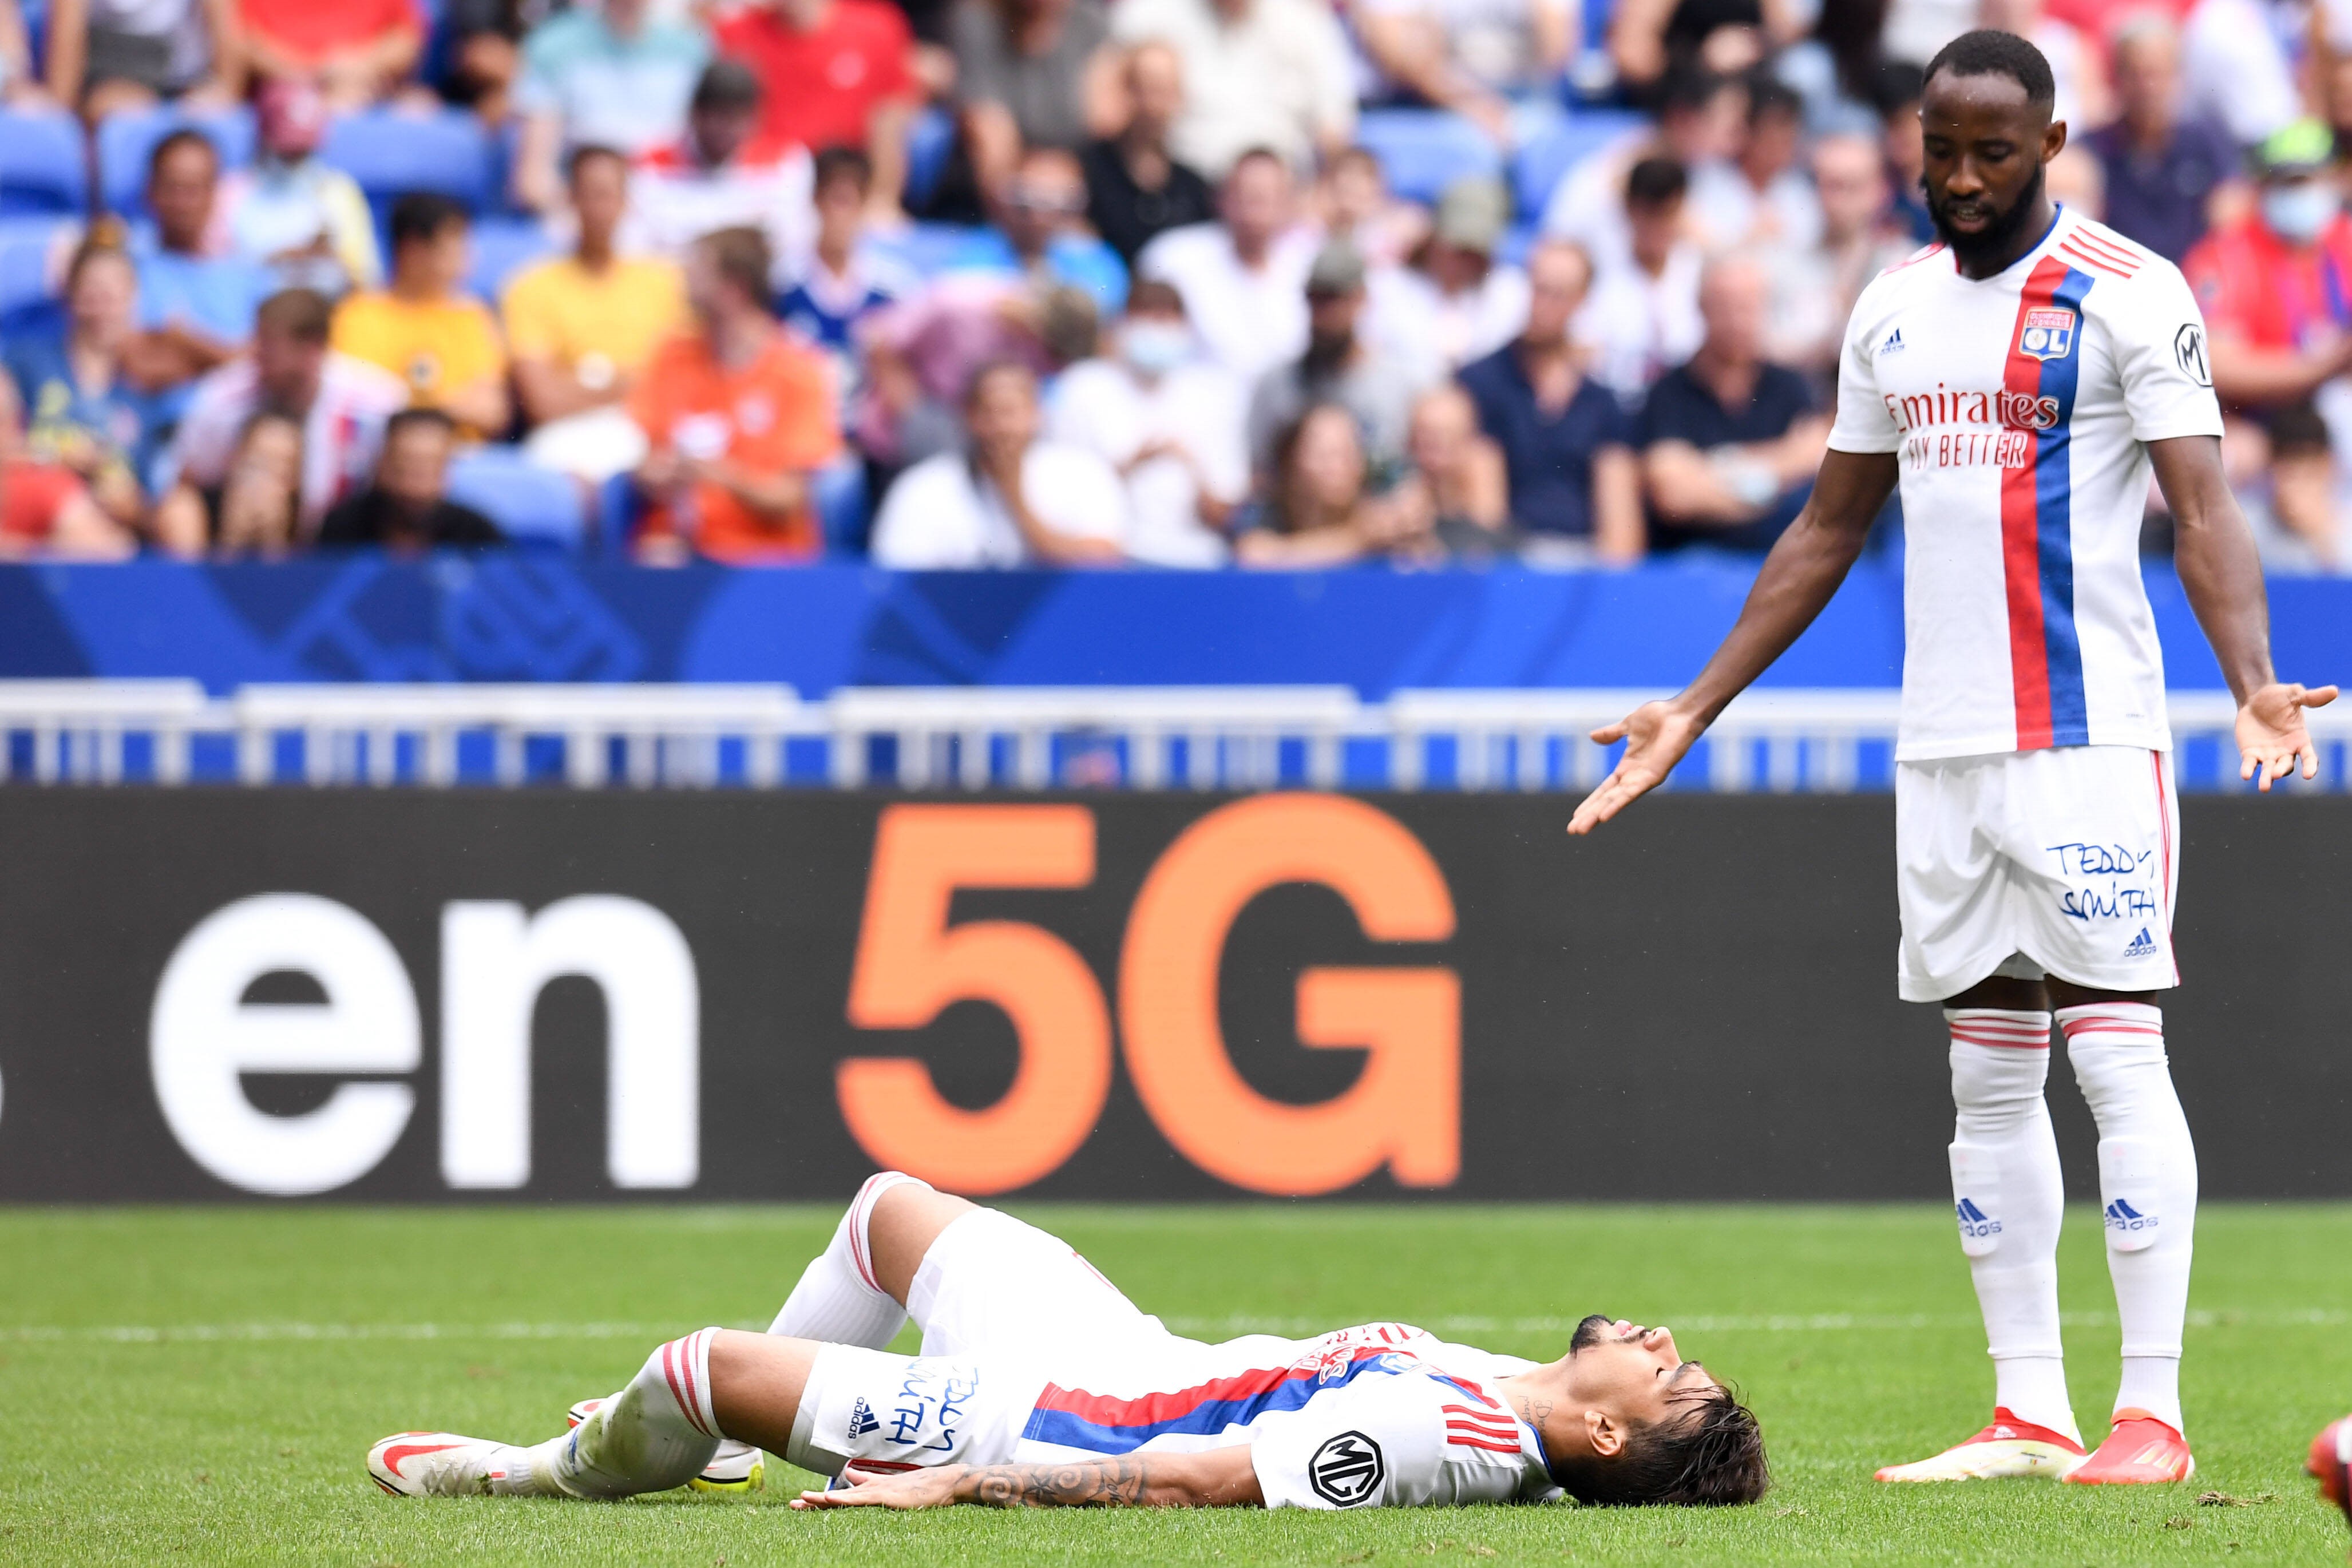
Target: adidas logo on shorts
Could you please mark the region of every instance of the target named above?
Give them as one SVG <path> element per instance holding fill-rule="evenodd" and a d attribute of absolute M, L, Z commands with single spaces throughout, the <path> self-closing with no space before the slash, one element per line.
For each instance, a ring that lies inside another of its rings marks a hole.
<path fill-rule="evenodd" d="M 861 1396 L 856 1400 L 847 1423 L 847 1436 L 852 1442 L 862 1436 L 877 1429 L 880 1423 L 865 1398 Z"/>
<path fill-rule="evenodd" d="M 2143 927 L 2132 942 L 2126 946 L 2123 952 L 2125 958 L 2147 957 L 2154 952 L 2156 945 L 2147 928 Z"/>

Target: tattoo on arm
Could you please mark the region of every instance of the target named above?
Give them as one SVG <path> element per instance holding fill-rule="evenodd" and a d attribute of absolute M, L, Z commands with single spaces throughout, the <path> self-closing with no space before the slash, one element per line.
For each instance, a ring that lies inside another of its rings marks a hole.
<path fill-rule="evenodd" d="M 1058 1465 L 1006 1465 L 974 1468 L 959 1489 L 968 1500 L 994 1507 L 1103 1506 L 1133 1505 L 1147 1501 L 1147 1461 L 1123 1456 L 1093 1461 Z"/>

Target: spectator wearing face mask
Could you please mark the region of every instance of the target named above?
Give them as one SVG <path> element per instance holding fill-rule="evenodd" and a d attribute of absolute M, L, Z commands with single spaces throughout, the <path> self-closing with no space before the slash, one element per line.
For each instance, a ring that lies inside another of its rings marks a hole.
<path fill-rule="evenodd" d="M 1112 467 L 1091 450 L 1044 438 L 1036 378 L 1024 364 L 998 361 L 975 373 L 961 402 L 968 440 L 963 449 L 943 452 L 908 468 L 887 493 L 875 526 L 871 553 L 877 564 L 905 570 L 946 570 L 1116 563 L 1127 526 L 1124 490 Z"/>
<path fill-rule="evenodd" d="M 383 263 L 367 200 L 350 175 L 325 163 L 317 154 L 328 123 L 326 106 L 315 86 L 297 81 L 265 82 L 256 98 L 259 154 L 251 167 L 223 178 L 219 193 L 220 221 L 231 253 L 271 270 L 276 287 L 309 289 L 332 299 L 354 288 L 375 288 L 383 278 Z"/>
<path fill-rule="evenodd" d="M 1146 279 L 1130 293 L 1126 314 L 1110 333 L 1112 354 L 1076 364 L 1056 380 L 1045 425 L 1049 439 L 1093 452 L 1116 468 L 1125 488 L 1128 517 L 1127 553 L 1137 561 L 1162 566 L 1202 567 L 1219 565 L 1228 555 L 1223 529 L 1248 489 L 1249 464 L 1240 414 L 1243 392 L 1228 374 L 1202 360 L 1184 314 L 1181 298 L 1169 284 Z"/>
<path fill-rule="evenodd" d="M 2256 210 L 2210 233 L 2189 253 L 2182 269 L 2199 299 L 2210 339 L 2210 379 L 2225 410 L 2224 453 L 2234 482 L 2271 477 L 2273 510 L 2283 530 L 2325 565 L 2346 560 L 2325 416 L 2337 380 L 2352 370 L 2352 305 L 2344 282 L 2352 277 L 2352 224 L 2333 177 L 2333 140 L 2324 123 L 2305 119 L 2267 139 L 2256 152 L 2261 181 Z"/>
<path fill-rule="evenodd" d="M 446 548 L 478 549 L 505 542 L 495 524 L 482 513 L 446 497 L 446 471 L 457 433 L 448 416 L 435 408 L 411 408 L 393 416 L 385 429 L 374 481 L 367 490 L 339 504 L 327 515 L 315 542 L 322 549 L 381 548 L 399 555 L 413 555 Z"/>

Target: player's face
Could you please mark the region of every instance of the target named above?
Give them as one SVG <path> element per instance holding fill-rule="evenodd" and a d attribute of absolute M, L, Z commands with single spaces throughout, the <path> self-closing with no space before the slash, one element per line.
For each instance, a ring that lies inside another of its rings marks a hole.
<path fill-rule="evenodd" d="M 2064 146 L 2065 129 L 2031 103 L 2021 83 L 2003 74 L 1958 75 L 1947 70 L 1929 81 L 1921 108 L 1923 172 L 1927 205 L 1940 237 L 1962 258 L 2004 253 L 2034 210 L 2045 163 Z"/>
<path fill-rule="evenodd" d="M 1675 1397 L 1716 1385 L 1698 1363 L 1684 1361 L 1669 1329 L 1649 1327 L 1596 1315 L 1583 1320 L 1572 1340 L 1568 1369 L 1570 1397 L 1590 1408 L 1599 1408 L 1636 1422 L 1655 1423 L 1668 1418 Z"/>

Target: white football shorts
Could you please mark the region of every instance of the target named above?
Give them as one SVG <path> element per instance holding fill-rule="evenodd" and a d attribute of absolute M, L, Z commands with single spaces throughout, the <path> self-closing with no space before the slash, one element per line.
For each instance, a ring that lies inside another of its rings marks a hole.
<path fill-rule="evenodd" d="M 2171 759 L 2164 752 L 2121 746 L 2084 746 L 1897 763 L 1895 773 L 1900 995 L 1909 1002 L 1942 1001 L 1998 973 L 2030 979 L 2052 975 L 2081 985 L 2127 993 L 2178 985 L 2171 928 L 2179 857 L 2178 804 Z"/>
<path fill-rule="evenodd" d="M 876 1468 L 1012 1462 L 1046 1380 L 1044 1365 L 1066 1377 L 1094 1369 L 1127 1374 L 1185 1361 L 1201 1348 L 1171 1335 L 1157 1317 L 1143 1313 L 1064 1241 L 1001 1212 L 981 1208 L 954 1220 L 933 1242 L 908 1289 L 908 1310 L 923 1335 L 921 1354 L 912 1357 L 851 1346 L 828 1345 L 820 1351 L 803 1394 L 786 1459 L 831 1476 L 853 1459 Z"/>

